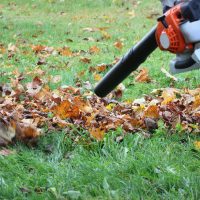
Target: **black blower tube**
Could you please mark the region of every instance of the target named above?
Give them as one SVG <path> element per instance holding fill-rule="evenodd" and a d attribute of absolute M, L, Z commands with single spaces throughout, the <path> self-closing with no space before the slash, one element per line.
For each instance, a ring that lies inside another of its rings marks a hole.
<path fill-rule="evenodd" d="M 137 69 L 146 59 L 157 47 L 157 44 L 155 36 L 156 30 L 156 25 L 139 43 L 132 47 L 126 55 L 122 57 L 122 58 L 105 76 L 98 84 L 95 88 L 94 91 L 97 96 L 102 97 L 106 96 L 109 93 L 120 83 L 133 71 Z"/>

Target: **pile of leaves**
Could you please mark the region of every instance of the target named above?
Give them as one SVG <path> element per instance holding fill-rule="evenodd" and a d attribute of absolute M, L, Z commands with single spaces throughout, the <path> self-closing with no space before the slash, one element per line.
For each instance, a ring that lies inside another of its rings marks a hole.
<path fill-rule="evenodd" d="M 162 120 L 168 129 L 175 129 L 178 123 L 182 130 L 190 133 L 195 132 L 200 132 L 200 87 L 194 90 L 184 89 L 181 90 L 172 88 L 167 88 L 154 91 L 149 95 L 131 102 L 119 102 L 113 98 L 120 91 L 115 91 L 106 98 L 99 98 L 91 92 L 91 85 L 87 82 L 87 87 L 74 88 L 70 86 L 66 86 L 53 90 L 50 89 L 41 78 L 35 77 L 30 83 L 22 83 L 22 77 L 19 75 L 16 79 L 12 79 L 10 84 L 4 84 L 0 86 L 0 146 L 4 146 L 17 140 L 27 143 L 34 141 L 41 135 L 46 134 L 52 131 L 59 131 L 65 129 L 70 133 L 70 127 L 74 126 L 83 128 L 89 132 L 92 137 L 98 140 L 103 140 L 105 134 L 120 127 L 126 132 L 134 133 L 142 130 L 144 133 L 150 133 L 157 129 L 159 120 Z"/>

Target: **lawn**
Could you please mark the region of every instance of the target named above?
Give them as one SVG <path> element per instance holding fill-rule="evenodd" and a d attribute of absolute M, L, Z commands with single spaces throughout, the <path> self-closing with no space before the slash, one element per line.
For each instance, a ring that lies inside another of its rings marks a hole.
<path fill-rule="evenodd" d="M 193 135 L 180 131 L 178 127 L 172 134 L 165 127 L 161 121 L 158 128 L 149 139 L 140 132 L 126 135 L 120 143 L 115 140 L 123 131 L 120 127 L 106 135 L 103 141 L 97 141 L 89 138 L 87 131 L 75 127 L 69 131 L 65 129 L 56 132 L 52 132 L 40 137 L 36 146 L 31 147 L 19 142 L 8 147 L 14 153 L 7 156 L 0 156 L 0 199 L 121 199 L 200 199 L 200 151 L 194 147 L 194 141 L 199 140 L 199 134 Z M 15 0 L 11 1 L 1 0 L 0 5 L 0 77 L 1 83 L 7 83 L 18 73 L 23 72 L 25 78 L 24 83 L 31 81 L 37 75 L 47 80 L 49 87 L 53 89 L 67 85 L 76 86 L 78 81 L 88 81 L 94 86 L 98 78 L 90 69 L 102 63 L 112 64 L 115 59 L 120 57 L 147 33 L 156 22 L 156 18 L 161 14 L 160 2 L 156 0 L 148 1 L 124 0 L 76 0 L 72 1 L 62 0 Z M 149 94 L 154 89 L 165 88 L 172 85 L 176 88 L 187 88 L 191 89 L 199 87 L 200 71 L 194 71 L 176 75 L 179 81 L 173 82 L 162 73 L 160 68 L 164 67 L 167 71 L 169 62 L 173 55 L 156 50 L 141 67 L 146 67 L 149 71 L 149 75 L 153 81 L 149 83 L 139 83 L 134 81 L 134 75 L 132 75 L 123 82 L 126 89 L 120 101 L 132 101 Z M 63 53 L 47 56 L 43 62 L 33 50 L 33 46 L 40 45 L 57 49 L 65 47 L 78 54 L 75 56 L 67 56 Z M 94 46 L 99 48 L 99 53 L 90 53 L 89 49 Z M 83 139 L 78 144 L 72 138 L 78 134 Z M 12 52 L 13 47 L 15 52 L 14 56 L 7 52 L 7 48 Z M 60 81 L 52 81 L 54 77 L 60 77 Z M 99 76 L 104 76 L 106 71 L 102 71 Z M 45 75 L 38 73 L 45 70 Z M 116 42 L 123 45 L 119 48 Z"/>

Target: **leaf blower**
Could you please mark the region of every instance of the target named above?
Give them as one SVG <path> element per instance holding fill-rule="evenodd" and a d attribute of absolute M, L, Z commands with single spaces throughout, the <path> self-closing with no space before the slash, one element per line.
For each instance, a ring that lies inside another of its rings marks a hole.
<path fill-rule="evenodd" d="M 168 51 L 174 54 L 176 54 L 176 58 L 170 62 L 170 71 L 174 74 L 192 70 L 200 68 L 200 0 L 175 1 L 173 0 L 162 0 L 163 6 L 163 10 L 164 14 L 157 19 L 158 23 L 150 32 L 146 34 L 143 39 L 130 49 L 121 59 L 105 76 L 97 85 L 94 90 L 95 94 L 100 97 L 104 97 L 110 92 L 120 83 L 133 71 L 137 69 L 158 46 L 162 51 Z"/>

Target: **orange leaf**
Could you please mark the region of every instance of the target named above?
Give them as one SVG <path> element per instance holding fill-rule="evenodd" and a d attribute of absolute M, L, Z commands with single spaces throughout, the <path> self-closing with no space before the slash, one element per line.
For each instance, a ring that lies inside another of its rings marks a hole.
<path fill-rule="evenodd" d="M 144 117 L 153 118 L 159 118 L 159 111 L 158 106 L 154 105 L 149 105 L 151 106 L 148 106 L 146 110 L 144 112 Z"/>
<path fill-rule="evenodd" d="M 75 104 L 67 100 L 63 101 L 59 104 L 60 105 L 54 106 L 52 110 L 54 114 L 58 116 L 62 119 L 71 118 L 77 118 L 79 116 L 80 112 L 79 107 L 78 109 L 77 105 L 73 105 Z"/>
<path fill-rule="evenodd" d="M 96 46 L 92 46 L 89 50 L 89 51 L 91 54 L 95 53 L 99 53 L 100 51 L 100 49 Z"/>
<path fill-rule="evenodd" d="M 138 75 L 135 79 L 136 82 L 150 82 L 150 80 L 151 80 L 149 76 L 148 71 L 146 68 L 142 68 L 144 69 L 141 69 L 139 74 Z"/>
<path fill-rule="evenodd" d="M 1 43 L 0 46 L 0 52 L 1 54 L 5 54 L 6 53 L 6 49 Z"/>
<path fill-rule="evenodd" d="M 33 45 L 31 46 L 33 51 L 37 54 L 44 50 L 45 48 L 45 46 L 39 45 Z"/>
<path fill-rule="evenodd" d="M 39 136 L 40 134 L 40 133 L 37 128 L 29 124 L 23 123 L 17 123 L 16 126 L 16 138 L 20 140 L 35 138 Z"/>
<path fill-rule="evenodd" d="M 103 140 L 105 133 L 105 131 L 103 129 L 99 128 L 93 128 L 95 127 L 89 129 L 89 133 L 96 139 L 100 141 Z"/>
<path fill-rule="evenodd" d="M 59 52 L 62 56 L 66 56 L 69 57 L 73 56 L 73 54 L 69 47 L 64 47 L 60 49 L 59 48 Z"/>
<path fill-rule="evenodd" d="M 107 65 L 103 64 L 102 65 L 98 65 L 96 68 L 99 72 L 103 72 L 107 69 Z"/>
<path fill-rule="evenodd" d="M 195 109 L 199 107 L 200 107 L 200 96 L 196 96 L 195 99 L 195 100 L 192 105 L 192 108 Z"/>
<path fill-rule="evenodd" d="M 121 50 L 123 47 L 123 43 L 120 41 L 118 41 L 114 43 L 114 45 L 117 49 Z"/>

